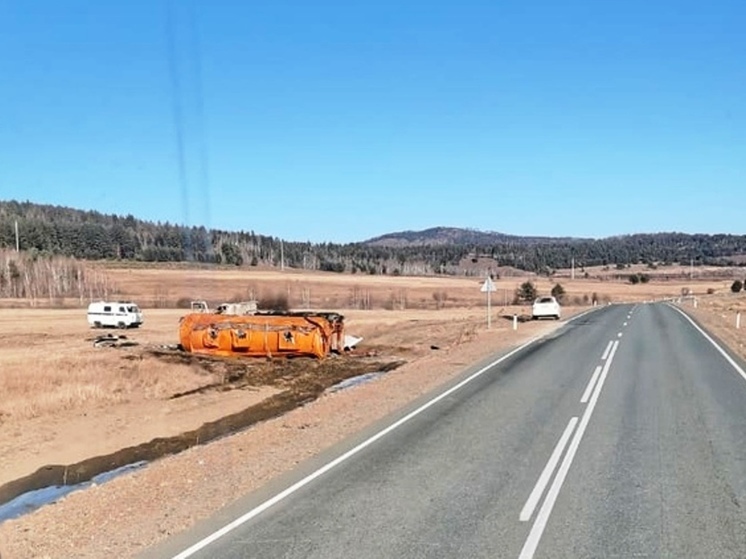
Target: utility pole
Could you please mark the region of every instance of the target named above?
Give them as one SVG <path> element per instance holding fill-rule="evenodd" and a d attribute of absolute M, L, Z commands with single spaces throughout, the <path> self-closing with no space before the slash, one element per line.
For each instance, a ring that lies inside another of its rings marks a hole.
<path fill-rule="evenodd" d="M 281 261 L 281 271 L 284 271 L 284 244 L 282 239 L 280 239 L 280 243 Z"/>
<path fill-rule="evenodd" d="M 691 259 L 690 262 L 690 279 L 694 280 L 693 279 L 693 259 Z"/>
<path fill-rule="evenodd" d="M 572 260 L 571 271 L 571 278 L 574 282 L 575 278 L 575 260 L 573 256 Z"/>
<path fill-rule="evenodd" d="M 17 254 L 20 250 L 19 235 L 18 221 L 16 220 L 15 220 L 15 232 L 16 250 Z"/>

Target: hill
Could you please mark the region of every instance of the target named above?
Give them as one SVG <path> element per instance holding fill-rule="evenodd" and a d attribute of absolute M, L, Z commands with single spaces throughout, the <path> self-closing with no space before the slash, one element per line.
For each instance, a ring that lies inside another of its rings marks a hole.
<path fill-rule="evenodd" d="M 421 231 L 407 231 L 385 235 L 363 242 L 342 244 L 287 241 L 249 231 L 227 231 L 140 220 L 131 215 L 121 216 L 28 202 L 0 201 L 0 248 L 15 249 L 15 225 L 17 221 L 20 249 L 36 256 L 63 255 L 79 259 L 154 262 L 188 262 L 206 265 L 269 266 L 351 273 L 419 275 L 445 274 L 458 275 L 477 275 L 503 267 L 512 267 L 531 272 L 548 273 L 560 268 L 569 268 L 572 262 L 579 266 L 646 264 L 694 263 L 698 265 L 746 265 L 746 236 L 669 233 L 637 234 L 601 239 L 525 237 L 449 227 L 437 227 Z"/>
<path fill-rule="evenodd" d="M 558 242 L 569 242 L 581 239 L 565 238 L 556 238 L 532 236 L 518 236 L 490 231 L 481 231 L 476 229 L 451 227 L 435 227 L 417 231 L 410 230 L 390 233 L 367 240 L 362 243 L 369 246 L 404 247 L 450 245 L 479 246 L 485 246 L 498 243 L 509 242 L 518 242 L 524 244 Z"/>

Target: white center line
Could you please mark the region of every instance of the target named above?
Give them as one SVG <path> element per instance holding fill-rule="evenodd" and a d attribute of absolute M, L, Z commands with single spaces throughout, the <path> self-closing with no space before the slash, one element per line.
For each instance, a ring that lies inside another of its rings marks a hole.
<path fill-rule="evenodd" d="M 567 452 L 543 503 L 526 541 L 521 551 L 519 559 L 532 559 L 542 536 L 552 510 L 571 465 L 585 431 L 587 427 L 605 381 L 615 354 L 619 344 L 618 340 L 614 344 L 610 355 L 603 368 L 602 373 L 588 406 L 580 421 L 580 424 L 573 437 Z"/>
<path fill-rule="evenodd" d="M 629 323 L 625 321 L 623 324 L 623 327 L 626 327 L 628 324 Z"/>
<path fill-rule="evenodd" d="M 614 342 L 610 340 L 603 354 L 601 359 L 604 360 L 606 360 L 607 359 L 612 348 L 612 346 Z"/>
<path fill-rule="evenodd" d="M 572 417 L 557 444 L 521 512 L 519 517 L 522 522 L 529 521 L 554 471 L 576 425 L 578 421 L 578 417 Z"/>
<path fill-rule="evenodd" d="M 616 335 L 620 338 L 624 335 L 622 334 L 624 333 L 620 332 Z"/>
<path fill-rule="evenodd" d="M 602 365 L 596 366 L 596 368 L 587 386 L 587 387 L 582 396 L 580 402 L 584 404 L 588 402 L 594 386 L 602 369 Z"/>

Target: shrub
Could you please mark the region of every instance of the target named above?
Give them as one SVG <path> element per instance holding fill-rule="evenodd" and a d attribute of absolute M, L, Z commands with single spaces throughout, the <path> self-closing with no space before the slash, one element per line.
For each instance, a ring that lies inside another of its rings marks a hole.
<path fill-rule="evenodd" d="M 628 280 L 631 284 L 635 285 L 639 283 L 640 283 L 640 278 L 638 274 L 632 274 L 628 276 Z"/>
<path fill-rule="evenodd" d="M 445 303 L 448 299 L 448 295 L 446 291 L 436 291 L 432 293 L 432 297 L 436 304 L 436 309 L 440 309 L 444 307 Z"/>
<path fill-rule="evenodd" d="M 740 281 L 742 280 L 736 280 L 732 283 L 731 287 L 731 291 L 734 293 L 740 293 L 744 286 L 743 282 Z"/>
<path fill-rule="evenodd" d="M 551 290 L 551 295 L 555 297 L 559 302 L 564 302 L 566 293 L 565 289 L 558 282 Z"/>
<path fill-rule="evenodd" d="M 538 293 L 536 288 L 534 284 L 530 281 L 526 281 L 519 287 L 516 293 L 516 298 L 520 301 L 528 302 L 532 301 L 536 298 Z"/>
<path fill-rule="evenodd" d="M 186 297 L 180 297 L 176 302 L 176 308 L 181 309 L 190 309 L 191 307 L 191 299 L 190 299 Z"/>

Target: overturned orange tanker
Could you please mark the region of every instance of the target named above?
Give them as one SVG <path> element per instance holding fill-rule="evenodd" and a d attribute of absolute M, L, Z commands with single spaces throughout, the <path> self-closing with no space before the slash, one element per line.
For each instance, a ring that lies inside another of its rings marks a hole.
<path fill-rule="evenodd" d="M 321 358 L 344 349 L 344 316 L 333 312 L 286 312 L 275 311 L 244 315 L 236 315 L 193 313 L 182 317 L 180 327 L 180 343 L 184 350 L 192 353 L 223 356 L 245 356 L 264 357 L 287 356 L 313 356 Z"/>

